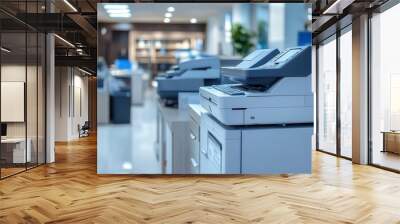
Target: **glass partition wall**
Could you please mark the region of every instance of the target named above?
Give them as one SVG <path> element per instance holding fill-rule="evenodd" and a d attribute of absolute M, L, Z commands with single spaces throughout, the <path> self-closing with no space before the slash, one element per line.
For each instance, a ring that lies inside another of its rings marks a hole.
<path fill-rule="evenodd" d="M 317 150 L 349 159 L 352 157 L 352 100 L 352 39 L 351 24 L 328 38 L 320 42 L 317 46 L 317 61 L 318 65 L 317 72 L 317 139 Z"/>
<path fill-rule="evenodd" d="M 370 163 L 377 166 L 393 170 L 400 172 L 400 65 L 398 57 L 398 52 L 400 52 L 400 34 L 398 26 L 398 21 L 400 21 L 400 3 L 385 11 L 373 15 L 371 19 L 371 66 L 370 89 L 370 137 L 371 143 L 370 154 Z"/>
<path fill-rule="evenodd" d="M 45 71 L 44 67 L 45 63 L 45 35 L 34 28 L 22 22 L 15 17 L 22 16 L 18 13 L 14 16 L 0 9 L 0 83 L 0 109 L 1 133 L 0 156 L 0 178 L 2 179 L 15 174 L 45 163 Z M 25 12 L 38 12 L 39 8 L 39 1 L 31 2 L 21 1 L 17 3 L 18 10 Z M 8 2 L 0 3 L 0 8 L 6 4 Z"/>

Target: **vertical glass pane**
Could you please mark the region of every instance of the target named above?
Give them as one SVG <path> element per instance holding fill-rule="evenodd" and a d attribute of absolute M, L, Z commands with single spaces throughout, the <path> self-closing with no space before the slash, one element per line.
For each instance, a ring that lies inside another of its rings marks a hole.
<path fill-rule="evenodd" d="M 400 66 L 398 54 L 400 50 L 400 42 L 399 44 L 400 34 L 397 29 L 400 18 L 400 5 L 397 5 L 392 8 L 380 14 L 375 15 L 372 19 L 372 69 L 371 86 L 372 90 L 371 97 L 371 119 L 372 123 L 371 127 L 372 141 L 372 163 L 393 169 L 400 170 L 400 77 Z"/>
<path fill-rule="evenodd" d="M 26 130 L 25 107 L 26 75 L 26 38 L 25 31 L 19 32 L 3 32 L 1 35 L 1 42 L 2 48 L 7 50 L 1 50 L 2 57 L 1 66 L 1 120 L 2 126 L 1 153 L 2 177 L 8 176 L 25 170 L 26 161 L 30 159 L 30 151 L 26 152 Z"/>
<path fill-rule="evenodd" d="M 340 131 L 341 147 L 340 145 L 341 155 L 350 158 L 352 157 L 352 34 L 351 30 L 341 35 L 340 40 L 340 70 L 341 68 L 340 77 L 340 121 L 341 133 Z"/>
<path fill-rule="evenodd" d="M 45 61 L 46 57 L 45 48 L 45 34 L 39 34 L 38 37 L 39 38 L 38 43 L 38 57 L 39 61 L 38 66 L 38 75 L 37 79 L 38 83 L 38 144 L 37 142 L 38 150 L 38 164 L 42 164 L 45 163 L 45 86 Z"/>
<path fill-rule="evenodd" d="M 30 30 L 27 34 L 27 50 L 28 48 L 27 77 L 26 83 L 27 89 L 26 99 L 27 107 L 27 150 L 31 152 L 27 155 L 31 157 L 28 160 L 28 168 L 33 167 L 37 165 L 37 160 L 38 156 L 37 152 L 38 148 L 37 137 L 38 127 L 37 123 L 38 109 L 37 105 L 38 103 L 37 87 L 38 81 L 37 73 L 38 75 L 38 69 L 37 65 L 38 61 L 38 52 L 37 45 L 38 37 L 36 32 L 30 32 Z"/>
<path fill-rule="evenodd" d="M 334 36 L 328 41 L 320 45 L 318 49 L 318 93 L 319 91 L 318 100 L 318 120 L 319 118 L 318 127 L 318 149 L 332 153 L 336 153 L 336 40 Z"/>

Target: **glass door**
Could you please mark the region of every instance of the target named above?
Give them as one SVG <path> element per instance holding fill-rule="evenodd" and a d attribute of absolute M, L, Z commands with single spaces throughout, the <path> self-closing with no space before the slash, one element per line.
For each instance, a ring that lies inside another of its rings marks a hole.
<path fill-rule="evenodd" d="M 370 85 L 371 89 L 370 96 L 370 138 L 371 142 L 370 155 L 370 162 L 374 165 L 393 170 L 400 171 L 400 76 L 400 66 L 398 54 L 400 51 L 400 42 L 399 44 L 400 35 L 398 27 L 398 21 L 400 21 L 400 4 L 398 4 L 381 13 L 375 14 L 371 19 L 371 72 Z"/>
<path fill-rule="evenodd" d="M 318 150 L 324 151 L 329 153 L 336 154 L 337 148 L 337 136 L 336 134 L 337 130 L 336 115 L 337 87 L 336 88 L 337 77 L 336 54 L 337 50 L 336 43 L 336 34 L 319 45 L 317 50 L 318 58 L 318 85 L 318 128 L 317 135 L 318 133 L 317 146 Z"/>
<path fill-rule="evenodd" d="M 339 39 L 340 51 L 339 49 L 340 55 L 339 59 L 340 63 L 340 89 L 339 93 L 340 99 L 340 108 L 339 106 L 340 114 L 340 126 L 339 130 L 340 134 L 340 155 L 347 158 L 352 158 L 352 33 L 351 26 L 349 26 L 341 31 L 341 35 Z"/>

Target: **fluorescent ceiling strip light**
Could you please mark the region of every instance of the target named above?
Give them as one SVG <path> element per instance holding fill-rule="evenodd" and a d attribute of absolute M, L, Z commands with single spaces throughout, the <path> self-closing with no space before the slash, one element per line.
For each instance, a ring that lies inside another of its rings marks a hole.
<path fill-rule="evenodd" d="M 326 15 L 327 14 L 342 14 L 344 9 L 353 3 L 356 0 L 337 0 L 325 10 L 324 11 L 322 14 Z"/>
<path fill-rule="evenodd" d="M 7 53 L 10 53 L 12 51 L 6 48 L 2 47 L 0 48 L 2 52 L 3 51 Z"/>
<path fill-rule="evenodd" d="M 78 12 L 78 11 L 68 0 L 64 0 L 64 3 L 68 5 L 73 11 Z"/>
<path fill-rule="evenodd" d="M 120 17 L 121 18 L 126 18 L 131 17 L 131 14 L 129 13 L 113 13 L 108 15 L 111 17 L 116 18 Z"/>
<path fill-rule="evenodd" d="M 130 13 L 130 10 L 128 9 L 109 9 L 108 8 L 107 13 L 111 14 L 122 13 Z"/>
<path fill-rule="evenodd" d="M 53 35 L 68 45 L 74 48 L 75 48 L 75 45 L 74 45 L 65 39 L 60 36 L 56 34 Z"/>
<path fill-rule="evenodd" d="M 84 73 L 90 75 L 91 75 L 93 74 L 89 72 L 78 67 L 78 71 L 79 70 Z"/>
<path fill-rule="evenodd" d="M 114 9 L 127 9 L 129 8 L 128 5 L 122 4 L 106 4 L 102 7 L 107 10 Z"/>
<path fill-rule="evenodd" d="M 175 8 L 171 6 L 167 8 L 167 11 L 170 12 L 174 12 L 175 10 Z"/>

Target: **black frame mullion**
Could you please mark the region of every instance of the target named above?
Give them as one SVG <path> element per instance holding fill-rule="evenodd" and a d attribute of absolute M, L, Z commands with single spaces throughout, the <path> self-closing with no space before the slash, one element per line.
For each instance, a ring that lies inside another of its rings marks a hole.
<path fill-rule="evenodd" d="M 340 106 L 341 100 L 340 94 L 341 88 L 340 90 L 341 74 L 340 41 L 340 37 L 343 35 L 342 31 L 346 29 L 349 26 L 341 27 L 337 24 L 335 33 L 320 41 L 316 45 L 316 103 L 316 126 L 317 124 L 316 131 L 316 149 L 317 151 L 349 160 L 352 160 L 352 158 L 342 155 L 341 150 L 341 119 L 340 114 L 341 110 Z M 335 38 L 331 41 L 336 41 L 336 153 L 329 152 L 319 148 L 319 90 L 319 57 L 319 53 L 318 49 L 319 49 L 321 43 L 327 40 L 333 36 L 335 34 Z"/>
<path fill-rule="evenodd" d="M 319 58 L 319 44 L 316 44 L 315 51 L 315 66 L 316 64 L 315 70 L 316 74 L 315 75 L 315 88 L 316 100 L 315 98 L 316 103 L 316 107 L 315 111 L 316 115 L 315 114 L 316 121 L 316 125 L 315 129 L 316 133 L 316 137 L 315 142 L 316 146 L 316 150 L 319 150 L 319 62 L 318 64 Z"/>
<path fill-rule="evenodd" d="M 28 28 L 28 24 L 25 23 L 25 91 L 24 96 L 25 94 L 24 110 L 25 130 L 25 170 L 29 169 L 27 163 L 28 159 L 27 149 L 28 147 L 27 134 L 28 130 L 27 125 L 28 127 L 27 110 L 27 93 L 28 69 Z M 25 21 L 27 21 L 27 0 L 25 2 Z"/>
<path fill-rule="evenodd" d="M 340 50 L 341 39 L 340 41 L 341 33 L 341 31 L 339 27 L 337 27 L 336 36 L 336 153 L 338 157 L 341 157 L 341 106 L 340 108 L 341 100 L 341 96 L 340 98 L 341 92 L 340 93 L 341 89 L 340 87 L 341 83 L 341 66 L 340 61 L 341 63 Z"/>
<path fill-rule="evenodd" d="M 47 74 L 48 76 L 47 67 L 47 32 L 42 32 L 31 27 L 28 24 L 24 23 L 25 30 L 21 30 L 20 36 L 25 34 L 25 71 L 24 94 L 24 104 L 25 144 L 25 169 L 11 174 L 3 177 L 2 168 L 0 165 L 0 180 L 22 173 L 32 168 L 34 168 L 46 163 L 47 163 Z M 28 123 L 27 102 L 27 98 L 28 69 L 28 34 L 31 30 L 36 33 L 36 57 L 37 55 L 36 64 L 36 92 L 37 106 L 36 110 L 37 114 L 36 129 L 36 135 L 32 138 L 36 137 L 37 147 L 37 159 L 36 163 L 31 167 L 28 166 L 28 156 L 27 152 L 28 146 Z M 41 56 L 44 61 L 44 66 L 42 70 L 42 78 L 43 86 L 44 90 L 42 95 L 43 99 L 42 109 L 43 109 L 44 115 L 40 121 L 43 122 L 44 134 L 43 132 L 44 150 L 43 148 L 44 155 L 40 155 L 43 157 L 44 161 L 41 165 L 39 162 L 39 36 L 39 32 L 44 34 L 43 38 L 40 38 L 40 42 L 45 45 L 43 46 L 44 50 L 40 52 Z M 39 2 L 43 2 L 47 5 L 50 1 L 48 0 L 40 1 L 38 0 L 34 1 L 30 1 L 26 0 L 19 3 L 25 4 L 25 19 L 27 19 L 28 2 L 36 2 L 36 10 L 39 14 Z M 1 71 L 2 63 L 2 53 L 0 53 L 0 83 L 2 79 Z M 0 29 L 0 46 L 2 46 L 2 30 Z M 44 12 L 48 12 L 48 7 L 46 7 Z M 0 145 L 0 159 L 1 157 L 1 143 Z M 0 92 L 0 102 L 1 100 L 1 91 Z M 0 22 L 0 28 L 3 26 Z M 0 110 L 2 109 L 0 103 Z M 0 124 L 1 122 L 1 116 L 0 118 Z M 1 84 L 0 89 L 1 90 Z"/>
<path fill-rule="evenodd" d="M 0 49 L 0 125 L 2 124 L 1 119 L 1 88 L 2 72 L 2 53 Z M 2 144 L 0 144 L 0 181 L 3 177 L 2 176 L 2 162 L 1 156 L 2 148 Z M 2 47 L 2 23 L 0 20 L 0 47 Z"/>

